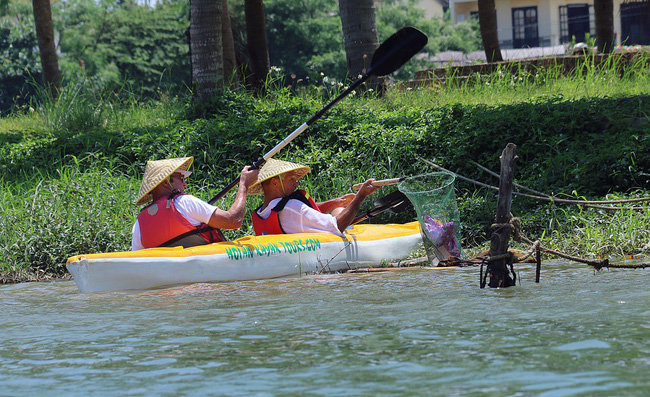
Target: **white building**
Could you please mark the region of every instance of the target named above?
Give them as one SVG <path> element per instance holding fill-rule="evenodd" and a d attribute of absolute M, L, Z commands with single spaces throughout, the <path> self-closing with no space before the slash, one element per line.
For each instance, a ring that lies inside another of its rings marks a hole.
<path fill-rule="evenodd" d="M 593 5 L 593 0 L 495 0 L 499 42 L 502 48 L 550 47 L 573 42 L 585 42 L 587 37 L 595 38 L 595 27 Z M 625 44 L 629 45 L 650 44 L 650 7 L 648 0 L 632 1 L 614 0 L 614 27 L 617 45 Z M 452 19 L 460 22 L 472 17 L 478 17 L 478 0 L 449 0 Z"/>

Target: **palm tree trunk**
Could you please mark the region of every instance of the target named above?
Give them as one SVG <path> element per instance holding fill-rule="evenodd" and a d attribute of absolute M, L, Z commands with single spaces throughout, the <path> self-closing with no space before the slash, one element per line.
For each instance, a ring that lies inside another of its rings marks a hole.
<path fill-rule="evenodd" d="M 503 60 L 499 43 L 497 25 L 495 4 L 495 0 L 478 0 L 479 22 L 483 45 L 487 61 L 490 63 L 499 62 Z"/>
<path fill-rule="evenodd" d="M 61 76 L 58 65 L 58 60 L 55 43 L 50 0 L 33 0 L 33 9 L 40 56 L 42 65 L 44 82 L 53 99 L 57 99 L 61 86 Z"/>
<path fill-rule="evenodd" d="M 222 0 L 222 27 L 224 67 L 224 76 L 229 85 L 238 85 L 237 66 L 232 28 L 231 29 L 230 15 L 228 9 L 228 4 L 227 0 Z"/>
<path fill-rule="evenodd" d="M 190 47 L 192 74 L 192 81 L 195 99 L 202 103 L 207 102 L 215 93 L 217 89 L 223 89 L 224 81 L 223 47 L 221 21 L 221 1 L 207 0 L 190 0 Z"/>
<path fill-rule="evenodd" d="M 249 64 L 253 73 L 249 80 L 251 85 L 259 91 L 263 91 L 268 75 L 270 68 L 270 63 L 266 33 L 265 22 L 264 7 L 263 0 L 245 0 L 245 14 L 249 59 Z"/>
<path fill-rule="evenodd" d="M 373 0 L 339 0 L 339 5 L 348 69 L 348 79 L 355 80 L 370 69 L 372 56 L 379 45 L 376 23 L 376 10 Z M 382 83 L 373 79 L 371 84 L 376 90 Z"/>
<path fill-rule="evenodd" d="M 614 23 L 613 8 L 614 10 L 613 0 L 594 0 L 595 27 L 596 31 L 596 45 L 599 53 L 612 53 L 614 46 Z"/>

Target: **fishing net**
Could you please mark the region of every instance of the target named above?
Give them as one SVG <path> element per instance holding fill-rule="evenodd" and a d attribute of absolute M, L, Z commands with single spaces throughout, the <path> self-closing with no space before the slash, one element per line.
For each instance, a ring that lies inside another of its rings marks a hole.
<path fill-rule="evenodd" d="M 454 186 L 455 175 L 448 172 L 435 172 L 416 176 L 405 179 L 398 187 L 414 205 L 422 230 L 424 246 L 429 262 L 434 266 L 443 261 L 447 261 L 452 257 L 460 258 L 462 253 L 460 245 L 461 228 Z"/>

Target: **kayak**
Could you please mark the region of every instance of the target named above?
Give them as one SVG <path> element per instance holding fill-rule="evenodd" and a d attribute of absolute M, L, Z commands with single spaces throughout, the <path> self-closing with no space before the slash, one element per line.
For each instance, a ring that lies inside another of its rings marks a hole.
<path fill-rule="evenodd" d="M 244 237 L 233 241 L 216 243 L 188 248 L 176 247 L 156 248 L 134 251 L 78 255 L 68 258 L 66 265 L 81 293 L 142 289 L 161 288 L 177 285 L 214 282 L 225 282 L 268 279 L 326 273 L 377 266 L 384 262 L 404 259 L 422 243 L 421 229 L 418 221 L 405 224 L 357 225 L 347 230 L 344 238 L 330 233 L 303 233 Z"/>

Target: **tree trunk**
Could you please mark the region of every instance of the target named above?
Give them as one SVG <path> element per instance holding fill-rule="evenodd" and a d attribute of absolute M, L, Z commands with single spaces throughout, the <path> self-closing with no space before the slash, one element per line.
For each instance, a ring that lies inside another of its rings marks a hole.
<path fill-rule="evenodd" d="M 228 4 L 227 0 L 222 0 L 222 26 L 224 69 L 224 76 L 226 81 L 229 86 L 237 86 L 239 81 L 237 73 L 237 65 L 233 35 L 228 8 Z"/>
<path fill-rule="evenodd" d="M 267 41 L 265 23 L 264 7 L 263 0 L 245 0 L 245 14 L 249 59 L 249 65 L 253 74 L 250 78 L 250 84 L 259 91 L 264 91 L 266 82 L 270 68 L 270 64 Z"/>
<path fill-rule="evenodd" d="M 613 0 L 594 0 L 595 29 L 596 31 L 596 44 L 599 53 L 611 53 L 614 48 L 614 9 Z"/>
<path fill-rule="evenodd" d="M 479 23 L 484 49 L 488 63 L 491 63 L 503 61 L 499 43 L 497 25 L 495 4 L 495 0 L 478 0 Z"/>
<path fill-rule="evenodd" d="M 375 51 L 379 46 L 376 19 L 375 5 L 373 0 L 339 0 L 339 7 L 345 46 L 348 70 L 348 78 L 352 81 L 356 80 L 370 69 L 372 57 Z M 371 85 L 374 89 L 378 89 L 382 82 L 372 78 Z"/>
<path fill-rule="evenodd" d="M 54 36 L 51 7 L 49 0 L 32 0 L 36 32 L 43 71 L 43 77 L 46 88 L 48 89 L 53 99 L 57 99 L 61 86 L 61 75 L 59 69 Z"/>
<path fill-rule="evenodd" d="M 190 0 L 190 47 L 192 74 L 192 82 L 195 99 L 202 103 L 207 102 L 215 93 L 217 89 L 223 89 L 224 82 L 223 45 L 221 23 L 221 1 L 207 0 Z"/>

